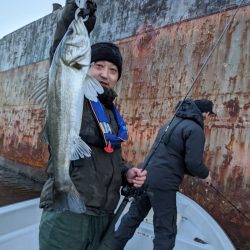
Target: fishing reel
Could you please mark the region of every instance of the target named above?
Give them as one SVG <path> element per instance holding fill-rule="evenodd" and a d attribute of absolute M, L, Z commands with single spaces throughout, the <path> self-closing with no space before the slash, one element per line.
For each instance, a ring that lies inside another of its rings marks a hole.
<path fill-rule="evenodd" d="M 147 191 L 147 186 L 145 185 L 141 186 L 143 187 L 137 188 L 132 185 L 134 184 L 130 184 L 130 183 L 122 187 L 121 191 L 121 195 L 122 195 L 128 198 L 138 198 L 144 193 Z"/>

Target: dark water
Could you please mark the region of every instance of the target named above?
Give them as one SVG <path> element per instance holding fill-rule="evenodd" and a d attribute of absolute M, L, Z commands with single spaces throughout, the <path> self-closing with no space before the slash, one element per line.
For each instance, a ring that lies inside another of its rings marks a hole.
<path fill-rule="evenodd" d="M 41 196 L 40 195 L 41 190 L 43 184 L 37 182 L 17 173 L 11 171 L 7 169 L 0 166 L 0 207 L 5 205 L 9 205 L 18 202 L 27 200 Z"/>

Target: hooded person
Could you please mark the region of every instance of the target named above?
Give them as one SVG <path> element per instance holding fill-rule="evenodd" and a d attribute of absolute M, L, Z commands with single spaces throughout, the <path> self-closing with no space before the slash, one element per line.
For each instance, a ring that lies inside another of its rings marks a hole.
<path fill-rule="evenodd" d="M 213 102 L 209 100 L 205 99 L 201 99 L 199 100 L 195 100 L 194 102 L 197 107 L 198 107 L 202 114 L 203 113 L 208 113 L 210 115 L 216 115 L 216 114 L 213 110 Z"/>
<path fill-rule="evenodd" d="M 70 206 L 67 203 L 66 194 L 58 191 L 55 186 L 55 176 L 52 164 L 48 164 L 47 172 L 48 178 L 44 185 L 40 199 L 40 206 L 43 210 L 39 231 L 39 242 L 40 250 L 96 249 L 103 250 L 113 250 L 113 234 L 105 237 L 106 241 L 100 247 L 100 243 L 113 217 L 114 212 L 120 197 L 120 186 L 130 182 L 136 187 L 141 187 L 145 181 L 146 171 L 133 167 L 129 167 L 127 163 L 122 159 L 122 151 L 121 144 L 128 138 L 126 125 L 121 115 L 114 105 L 114 101 L 117 95 L 114 90 L 117 83 L 121 76 L 122 70 L 122 57 L 119 48 L 114 44 L 107 42 L 92 44 L 91 51 L 91 65 L 89 71 L 89 75 L 96 78 L 104 88 L 104 93 L 98 96 L 98 102 L 92 102 L 85 97 L 82 118 L 82 123 L 80 131 L 80 136 L 88 145 L 91 149 L 91 156 L 72 161 L 70 167 L 70 177 L 78 192 L 82 202 L 86 208 L 86 212 L 82 213 L 77 213 L 70 210 Z M 62 20 L 69 19 L 65 10 L 57 26 L 57 30 L 61 28 Z M 67 3 L 71 1 L 66 1 L 66 10 L 70 9 Z"/>
<path fill-rule="evenodd" d="M 194 101 L 190 99 L 186 99 L 178 109 L 174 119 L 170 126 L 167 122 L 159 131 L 154 143 L 149 153 L 144 162 L 149 158 L 146 168 L 148 173 L 146 182 L 147 190 L 140 198 L 133 201 L 127 214 L 125 214 L 115 234 L 115 250 L 123 250 L 127 242 L 133 235 L 136 229 L 147 215 L 152 206 L 154 213 L 154 250 L 173 249 L 175 245 L 175 240 L 177 231 L 176 222 L 177 215 L 176 202 L 176 193 L 179 189 L 179 187 L 183 180 L 185 174 L 207 180 L 209 178 L 209 170 L 203 162 L 203 155 L 205 142 L 204 125 L 204 121 L 203 114 L 213 114 L 213 103 L 206 99 Z"/>

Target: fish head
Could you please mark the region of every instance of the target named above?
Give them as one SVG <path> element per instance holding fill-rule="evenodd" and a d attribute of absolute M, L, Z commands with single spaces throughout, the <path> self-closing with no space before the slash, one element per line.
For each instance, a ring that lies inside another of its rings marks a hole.
<path fill-rule="evenodd" d="M 89 37 L 88 32 L 85 26 L 84 21 L 82 17 L 78 17 L 78 18 L 73 20 L 70 25 L 68 29 L 61 42 L 61 51 L 60 55 L 62 60 L 66 65 L 71 66 L 76 66 L 77 69 L 81 68 L 85 66 L 85 67 L 90 65 L 91 52 L 90 45 L 90 41 Z"/>

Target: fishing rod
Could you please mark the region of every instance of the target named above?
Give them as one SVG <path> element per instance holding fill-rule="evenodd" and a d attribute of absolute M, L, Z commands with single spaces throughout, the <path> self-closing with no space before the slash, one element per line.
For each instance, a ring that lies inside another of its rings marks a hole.
<path fill-rule="evenodd" d="M 211 187 L 213 189 L 225 200 L 236 210 L 237 210 L 238 213 L 242 215 L 245 219 L 249 220 L 249 218 L 241 211 L 237 208 L 237 206 L 232 203 L 221 191 L 214 186 L 215 185 L 210 184 L 209 187 Z"/>
<path fill-rule="evenodd" d="M 199 70 L 190 87 L 180 104 L 177 107 L 173 116 L 163 134 L 150 154 L 147 158 L 143 165 L 142 171 L 146 169 L 150 160 L 155 153 L 162 140 L 169 128 L 171 124 L 172 124 L 177 113 L 180 109 L 182 105 L 194 87 L 198 79 L 203 71 L 209 60 L 212 56 L 215 50 L 219 45 L 224 35 L 228 30 L 232 23 L 238 11 L 243 4 L 245 0 L 241 0 L 241 1 L 233 14 L 219 37 L 208 55 L 205 60 L 203 64 Z M 115 225 L 125 208 L 128 202 L 132 199 L 141 195 L 141 194 L 146 191 L 142 188 L 135 188 L 132 184 L 128 184 L 122 188 L 121 193 L 124 197 L 121 203 L 116 211 L 114 216 L 108 228 L 99 245 L 100 246 L 105 243 L 106 240 L 109 236 L 114 231 Z"/>
<path fill-rule="evenodd" d="M 162 140 L 168 130 L 174 119 L 177 113 L 180 109 L 182 105 L 189 95 L 198 79 L 203 71 L 209 60 L 212 56 L 216 48 L 217 48 L 221 41 L 224 35 L 228 30 L 232 23 L 239 9 L 243 4 L 243 2 L 246 0 L 241 0 L 241 1 L 234 13 L 231 17 L 224 29 L 223 31 L 214 45 L 197 74 L 192 83 L 190 88 L 189 89 L 181 102 L 176 109 L 174 114 L 166 129 L 165 128 L 165 132 L 161 137 L 156 146 L 155 146 L 153 151 L 147 159 L 147 160 L 142 169 L 143 170 L 145 170 L 147 167 L 150 160 L 154 154 Z"/>

